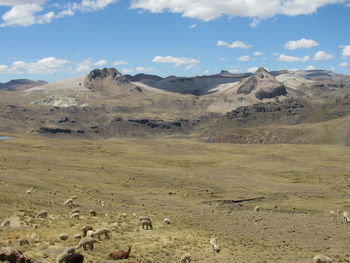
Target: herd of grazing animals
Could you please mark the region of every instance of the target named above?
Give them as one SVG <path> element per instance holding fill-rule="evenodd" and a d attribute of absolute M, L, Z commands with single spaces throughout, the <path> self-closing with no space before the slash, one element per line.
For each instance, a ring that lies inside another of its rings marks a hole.
<path fill-rule="evenodd" d="M 81 248 L 85 251 L 93 251 L 95 242 L 101 242 L 101 237 L 104 236 L 106 241 L 110 239 L 110 230 L 107 228 L 98 228 L 94 230 L 93 226 L 84 226 L 80 228 L 82 234 L 75 235 L 75 238 L 80 239 L 78 245 L 75 247 L 65 249 L 62 253 L 57 256 L 56 261 L 58 263 L 84 263 L 84 255 L 75 252 L 76 250 Z M 16 250 L 12 248 L 0 248 L 0 261 L 6 261 L 12 263 L 32 263 L 32 260 L 24 256 L 21 251 Z M 63 205 L 73 209 L 70 214 L 70 219 L 80 220 L 80 209 L 74 207 L 79 206 L 76 202 L 79 196 L 72 196 L 63 202 Z M 108 257 L 113 260 L 129 259 L 132 247 L 130 244 L 127 250 L 114 251 L 109 253 Z M 153 226 L 152 221 L 149 216 L 140 216 L 138 219 L 140 227 L 145 230 L 153 230 Z M 313 259 L 313 263 L 332 263 L 332 259 L 323 255 L 316 255 Z M 211 238 L 209 242 L 211 247 L 214 252 L 218 253 L 222 250 L 217 243 L 216 238 Z M 180 263 L 191 263 L 192 259 L 191 254 L 185 252 L 180 259 Z M 48 214 L 47 210 L 42 210 L 36 214 L 36 218 L 47 218 Z M 7 219 L 1 223 L 0 227 L 3 228 L 10 227 L 11 223 L 11 220 Z M 343 212 L 343 218 L 345 223 L 350 223 L 350 214 L 347 212 Z M 26 194 L 31 195 L 36 192 L 36 187 L 33 187 L 26 191 Z M 166 225 L 172 224 L 172 221 L 168 218 L 164 218 L 163 221 Z M 70 237 L 66 234 L 61 234 L 60 239 L 64 241 Z M 119 222 L 113 224 L 115 230 L 119 230 L 121 226 Z M 91 210 L 89 212 L 90 216 L 96 217 L 98 212 Z M 30 245 L 27 239 L 19 239 L 27 242 L 20 242 L 20 245 Z M 260 207 L 256 206 L 253 212 L 257 212 L 261 211 Z M 99 199 L 98 198 L 98 203 L 104 206 L 105 202 Z M 125 213 L 121 213 L 121 217 L 126 218 L 129 216 Z M 331 211 L 331 215 L 335 215 L 335 211 Z M 136 262 L 129 261 L 123 263 L 134 263 Z M 136 214 L 134 212 L 132 217 L 136 218 Z M 141 263 L 140 259 L 137 263 Z"/>

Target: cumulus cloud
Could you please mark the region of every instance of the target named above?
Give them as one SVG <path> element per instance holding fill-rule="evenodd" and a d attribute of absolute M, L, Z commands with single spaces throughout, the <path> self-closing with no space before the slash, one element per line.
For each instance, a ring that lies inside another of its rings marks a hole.
<path fill-rule="evenodd" d="M 333 57 L 335 56 L 324 51 L 319 51 L 314 55 L 313 60 L 319 60 L 317 61 L 323 60 L 327 60 L 335 58 Z"/>
<path fill-rule="evenodd" d="M 114 66 L 127 65 L 130 63 L 128 61 L 120 60 L 118 61 L 116 61 L 111 64 Z"/>
<path fill-rule="evenodd" d="M 312 65 L 310 65 L 306 67 L 305 70 L 315 70 L 315 67 Z"/>
<path fill-rule="evenodd" d="M 104 9 L 105 8 L 111 4 L 115 3 L 119 0 L 83 0 L 79 3 L 69 3 L 68 6 L 68 10 L 79 10 L 83 12 L 91 12 Z"/>
<path fill-rule="evenodd" d="M 175 67 L 181 66 L 187 64 L 197 64 L 201 62 L 197 59 L 184 57 L 176 58 L 178 57 L 168 56 L 155 56 L 152 61 L 152 62 L 161 63 L 167 63 L 174 64 Z"/>
<path fill-rule="evenodd" d="M 221 46 L 231 48 L 241 48 L 246 49 L 251 48 L 251 45 L 249 45 L 241 41 L 235 41 L 230 44 L 229 43 L 225 41 L 220 40 L 218 41 L 217 42 L 217 46 Z"/>
<path fill-rule="evenodd" d="M 311 39 L 307 39 L 303 38 L 302 39 L 294 41 L 289 41 L 284 45 L 285 49 L 292 50 L 293 50 L 301 48 L 311 48 L 317 46 L 319 46 L 319 43 Z"/>
<path fill-rule="evenodd" d="M 282 54 L 280 56 L 279 54 L 278 61 L 285 62 L 305 62 L 309 61 L 310 57 L 309 56 L 299 57 L 293 56 L 289 56 Z"/>
<path fill-rule="evenodd" d="M 94 65 L 98 66 L 102 66 L 108 63 L 107 62 L 106 60 L 100 60 L 94 63 Z"/>
<path fill-rule="evenodd" d="M 145 67 L 139 66 L 141 67 L 136 67 L 136 71 L 143 72 L 150 72 L 155 71 L 155 68 L 151 67 Z"/>
<path fill-rule="evenodd" d="M 310 1 L 304 0 L 271 0 L 267 1 L 255 0 L 218 0 L 214 1 L 208 0 L 183 0 L 179 1 L 171 0 L 133 0 L 130 8 L 146 10 L 153 13 L 169 12 L 174 13 L 178 13 L 185 17 L 195 18 L 206 21 L 209 21 L 225 15 L 232 17 L 238 16 L 243 17 L 257 18 L 264 19 L 272 17 L 276 15 L 286 15 L 291 16 L 311 14 L 316 12 L 319 8 L 327 5 L 346 2 L 346 0 L 314 0 Z M 256 26 L 257 22 L 252 22 L 252 26 Z"/>
<path fill-rule="evenodd" d="M 343 62 L 338 65 L 342 67 L 347 67 L 349 64 L 347 62 Z"/>
<path fill-rule="evenodd" d="M 245 62 L 250 60 L 251 58 L 248 56 L 242 56 L 237 59 L 240 61 Z"/>
<path fill-rule="evenodd" d="M 63 59 L 58 59 L 54 57 L 46 57 L 48 58 L 43 58 L 35 62 L 29 63 L 22 61 L 15 61 L 12 65 L 12 67 L 7 71 L 15 72 L 19 70 L 25 70 L 27 73 L 32 74 L 53 74 L 57 72 L 62 72 L 66 71 L 65 65 L 66 66 L 69 62 L 70 61 Z"/>
<path fill-rule="evenodd" d="M 247 72 L 254 73 L 258 70 L 259 67 L 250 67 L 252 68 L 248 68 L 247 71 Z"/>
<path fill-rule="evenodd" d="M 83 0 L 79 3 L 71 2 L 65 5 L 65 9 L 61 11 L 57 12 L 49 11 L 50 12 L 45 11 L 46 5 L 47 0 L 0 0 L 0 6 L 11 6 L 11 9 L 2 15 L 2 22 L 0 23 L 0 27 L 13 26 L 29 26 L 35 24 L 42 24 L 51 23 L 55 19 L 61 18 L 74 15 L 76 11 L 85 12 L 91 12 L 100 10 L 105 8 L 111 4 L 116 2 L 119 0 Z"/>
<path fill-rule="evenodd" d="M 120 71 L 122 71 L 122 73 L 127 74 L 129 74 L 133 72 L 133 69 L 129 68 L 124 68 Z"/>
<path fill-rule="evenodd" d="M 266 54 L 264 52 L 256 51 L 252 54 L 255 56 L 260 56 Z"/>
<path fill-rule="evenodd" d="M 94 62 L 90 59 L 87 59 L 76 63 L 76 72 L 80 73 L 82 72 L 86 72 L 91 70 L 96 67 L 104 66 L 108 62 L 105 60 L 101 60 Z"/>
<path fill-rule="evenodd" d="M 350 45 L 346 45 L 343 49 L 342 52 L 342 56 L 346 57 L 349 56 L 350 56 Z"/>

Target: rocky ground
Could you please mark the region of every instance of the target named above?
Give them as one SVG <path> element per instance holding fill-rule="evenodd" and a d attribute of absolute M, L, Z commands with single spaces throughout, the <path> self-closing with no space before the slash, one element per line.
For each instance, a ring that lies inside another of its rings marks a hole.
<path fill-rule="evenodd" d="M 107 255 L 111 252 L 132 245 L 131 262 L 140 259 L 155 262 L 179 262 L 181 255 L 187 252 L 191 253 L 193 262 L 250 262 L 312 262 L 312 257 L 317 254 L 329 255 L 336 262 L 349 262 L 350 256 L 348 251 L 350 224 L 343 223 L 342 212 L 349 209 L 350 163 L 350 151 L 348 147 L 335 145 L 231 145 L 202 143 L 193 140 L 171 139 L 115 139 L 94 141 L 53 139 L 18 135 L 15 140 L 0 141 L 0 201 L 2 210 L 0 222 L 10 218 L 11 224 L 0 231 L 0 247 L 10 246 L 22 250 L 25 255 L 42 262 L 54 262 L 57 256 L 64 248 L 77 245 L 79 240 L 74 238 L 82 226 L 106 227 L 111 230 L 111 239 L 96 243 L 94 251 L 77 250 L 85 255 L 86 262 L 110 262 Z M 62 204 L 71 195 L 78 195 L 77 203 L 81 211 L 79 220 L 69 218 L 71 209 Z M 154 230 L 144 230 L 137 224 L 139 215 L 149 215 L 154 224 Z M 210 237 L 216 237 L 222 249 L 221 253 L 213 253 L 209 243 Z M 36 213 L 45 208 L 48 212 L 48 218 L 35 218 Z M 19 246 L 19 239 L 28 239 L 30 245 Z M 58 238 L 62 232 L 70 236 L 64 242 Z M 29 195 L 25 191 L 36 185 L 36 192 Z M 172 224 L 166 226 L 163 222 L 163 218 L 171 218 Z M 120 222 L 121 229 L 113 229 L 114 222 Z M 97 216 L 93 217 L 88 214 L 91 209 L 96 210 Z M 98 198 L 106 203 L 104 207 L 97 203 Z M 256 206 L 260 206 L 260 211 L 254 212 Z"/>

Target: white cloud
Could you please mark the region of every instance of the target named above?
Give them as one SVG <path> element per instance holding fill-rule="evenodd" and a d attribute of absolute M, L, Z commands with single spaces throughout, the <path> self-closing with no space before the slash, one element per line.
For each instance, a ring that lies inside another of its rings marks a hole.
<path fill-rule="evenodd" d="M 102 66 L 108 63 L 107 62 L 106 60 L 100 60 L 94 63 L 95 66 Z"/>
<path fill-rule="evenodd" d="M 349 64 L 347 62 L 343 62 L 338 65 L 342 67 L 347 67 Z"/>
<path fill-rule="evenodd" d="M 301 57 L 289 56 L 281 54 L 280 56 L 279 54 L 278 61 L 285 62 L 305 62 L 309 61 L 310 57 L 308 56 Z"/>
<path fill-rule="evenodd" d="M 207 69 L 207 70 L 204 71 L 204 74 L 207 74 L 211 71 Z"/>
<path fill-rule="evenodd" d="M 25 70 L 30 74 L 53 74 L 57 72 L 64 72 L 68 70 L 64 67 L 70 62 L 68 60 L 62 59 L 58 59 L 54 57 L 46 57 L 48 58 L 44 58 L 32 63 L 27 63 L 23 61 L 15 61 L 12 65 L 11 69 L 8 70 L 14 72 L 20 70 Z"/>
<path fill-rule="evenodd" d="M 316 12 L 321 7 L 331 4 L 342 3 L 347 0 L 287 0 L 271 0 L 267 1 L 257 0 L 218 0 L 214 1 L 210 0 L 183 0 L 179 1 L 175 0 L 133 0 L 130 8 L 136 9 L 140 9 L 149 11 L 153 13 L 169 12 L 174 13 L 180 13 L 184 17 L 196 18 L 205 21 L 209 21 L 224 15 L 232 17 L 245 17 L 265 19 L 277 15 L 286 15 L 291 16 L 311 14 Z M 258 22 L 253 20 L 252 26 L 256 25 Z"/>
<path fill-rule="evenodd" d="M 184 57 L 179 58 L 171 56 L 165 56 L 167 57 L 159 56 L 155 56 L 152 61 L 152 62 L 163 63 L 170 63 L 175 65 L 176 67 L 181 66 L 187 64 L 197 64 L 201 62 L 197 59 Z"/>
<path fill-rule="evenodd" d="M 252 54 L 254 54 L 254 56 L 260 56 L 266 54 L 264 52 L 256 51 Z"/>
<path fill-rule="evenodd" d="M 315 67 L 312 65 L 310 65 L 306 67 L 305 70 L 315 70 Z"/>
<path fill-rule="evenodd" d="M 44 11 L 45 4 L 49 0 L 27 0 L 29 1 L 21 0 L 0 0 L 0 6 L 11 6 L 11 9 L 9 11 L 2 15 L 2 22 L 0 23 L 0 27 L 15 26 L 29 26 L 35 24 L 42 24 L 51 23 L 55 19 L 62 18 L 68 16 L 72 16 L 75 14 L 75 10 L 82 12 L 90 12 L 97 11 L 103 9 L 107 7 L 111 4 L 116 2 L 119 0 L 83 0 L 79 3 L 69 3 L 65 5 L 67 8 L 57 13 L 52 11 L 40 14 L 40 12 Z"/>
<path fill-rule="evenodd" d="M 117 60 L 119 61 L 114 61 L 112 65 L 115 66 L 125 65 L 129 65 L 129 62 L 124 60 Z"/>
<path fill-rule="evenodd" d="M 197 27 L 197 25 L 196 24 L 192 24 L 189 28 L 189 29 L 193 29 Z"/>
<path fill-rule="evenodd" d="M 133 72 L 133 69 L 129 68 L 123 68 L 121 71 L 123 72 L 121 73 L 128 74 Z"/>
<path fill-rule="evenodd" d="M 326 60 L 333 59 L 334 57 L 333 55 L 328 53 L 324 51 L 319 51 L 314 55 L 313 60 Z"/>
<path fill-rule="evenodd" d="M 254 73 L 258 70 L 259 67 L 250 67 L 252 68 L 248 68 L 247 71 L 247 72 Z"/>
<path fill-rule="evenodd" d="M 247 49 L 252 47 L 252 46 L 245 43 L 241 41 L 234 41 L 233 43 L 229 44 L 229 43 L 225 41 L 220 40 L 218 41 L 217 42 L 217 46 L 222 46 L 230 48 L 240 48 Z"/>
<path fill-rule="evenodd" d="M 302 39 L 295 41 L 289 41 L 286 43 L 284 47 L 289 50 L 293 50 L 301 48 L 311 48 L 319 45 L 319 43 L 311 39 L 307 39 L 303 38 Z"/>
<path fill-rule="evenodd" d="M 345 45 L 342 51 L 342 56 L 347 57 L 345 56 L 350 56 L 350 45 L 346 45 L 346 47 Z"/>
<path fill-rule="evenodd" d="M 105 60 L 101 60 L 94 62 L 90 60 L 92 59 L 87 59 L 76 63 L 76 72 L 80 73 L 82 72 L 86 72 L 91 70 L 97 66 L 98 67 L 105 65 L 108 62 Z"/>
<path fill-rule="evenodd" d="M 251 58 L 248 56 L 242 56 L 237 59 L 243 62 L 249 61 Z"/>
<path fill-rule="evenodd" d="M 91 12 L 104 9 L 105 8 L 111 4 L 115 3 L 119 0 L 82 0 L 81 3 L 69 3 L 68 6 L 70 10 L 79 10 L 83 12 Z"/>
<path fill-rule="evenodd" d="M 144 67 L 140 66 L 142 67 L 136 67 L 136 71 L 143 72 L 150 72 L 155 71 L 155 68 L 151 67 L 147 67 L 149 68 Z"/>
<path fill-rule="evenodd" d="M 240 71 L 238 69 L 234 68 L 232 69 L 230 69 L 229 72 L 232 73 L 237 73 Z"/>

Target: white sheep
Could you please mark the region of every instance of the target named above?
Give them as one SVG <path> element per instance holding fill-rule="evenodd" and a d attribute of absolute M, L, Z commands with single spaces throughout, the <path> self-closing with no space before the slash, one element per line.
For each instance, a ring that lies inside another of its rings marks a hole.
<path fill-rule="evenodd" d="M 1 223 L 0 227 L 3 228 L 8 227 L 6 226 L 10 226 L 11 222 L 8 218 L 7 220 L 5 220 Z"/>
<path fill-rule="evenodd" d="M 48 212 L 46 210 L 42 210 L 35 216 L 38 218 L 46 218 L 48 216 Z"/>
<path fill-rule="evenodd" d="M 68 248 L 63 251 L 65 252 L 63 252 L 57 256 L 56 261 L 58 263 L 66 263 L 68 256 L 74 253 L 75 253 L 75 248 Z"/>
<path fill-rule="evenodd" d="M 65 200 L 63 204 L 64 205 L 70 207 L 68 208 L 73 208 L 74 206 L 74 200 L 70 198 L 66 200 Z"/>
<path fill-rule="evenodd" d="M 71 220 L 72 219 L 76 219 L 79 220 L 80 214 L 78 213 L 74 213 L 70 215 Z"/>
<path fill-rule="evenodd" d="M 180 261 L 180 263 L 191 263 L 191 254 L 187 253 L 183 255 L 182 254 Z"/>
<path fill-rule="evenodd" d="M 256 206 L 254 209 L 254 212 L 256 212 L 260 211 L 260 206 Z"/>
<path fill-rule="evenodd" d="M 96 241 L 92 238 L 85 237 L 81 239 L 77 247 L 75 248 L 77 249 L 81 248 L 82 246 L 85 251 L 86 251 L 89 246 L 89 250 L 93 250 L 94 246 L 94 244 Z"/>
<path fill-rule="evenodd" d="M 111 232 L 106 228 L 98 228 L 100 229 L 96 229 L 95 233 L 94 231 L 94 236 L 95 234 L 100 241 L 101 239 L 101 235 L 103 235 L 104 234 L 106 238 L 106 239 L 110 239 L 109 233 Z"/>
<path fill-rule="evenodd" d="M 86 238 L 87 237 L 93 238 L 95 234 L 96 233 L 92 230 L 88 230 L 86 234 Z"/>
<path fill-rule="evenodd" d="M 164 218 L 163 221 L 164 223 L 169 225 L 170 224 L 172 223 L 170 219 L 168 218 Z"/>
<path fill-rule="evenodd" d="M 345 223 L 350 223 L 350 216 L 348 212 L 346 211 L 344 212 L 343 213 L 343 218 Z"/>
<path fill-rule="evenodd" d="M 121 213 L 123 214 L 121 215 L 123 218 L 127 218 L 129 216 L 125 213 Z"/>
<path fill-rule="evenodd" d="M 78 199 L 78 196 L 74 195 L 69 198 L 72 199 L 74 201 Z"/>
<path fill-rule="evenodd" d="M 78 213 L 80 213 L 80 209 L 75 209 L 71 211 L 71 214 Z"/>
<path fill-rule="evenodd" d="M 141 222 L 143 220 L 147 220 L 151 221 L 150 217 L 148 216 L 140 216 L 139 218 L 139 222 Z"/>
<path fill-rule="evenodd" d="M 314 263 L 332 263 L 332 259 L 326 256 L 322 255 L 316 255 L 313 259 Z"/>
<path fill-rule="evenodd" d="M 116 230 L 122 229 L 121 228 L 121 226 L 119 222 L 115 222 L 113 225 Z"/>
<path fill-rule="evenodd" d="M 213 251 L 219 253 L 221 249 L 220 248 L 217 244 L 216 238 L 211 238 L 210 241 L 210 243 L 212 247 Z"/>

